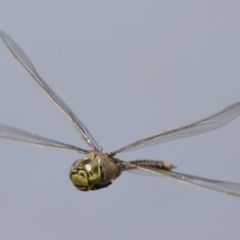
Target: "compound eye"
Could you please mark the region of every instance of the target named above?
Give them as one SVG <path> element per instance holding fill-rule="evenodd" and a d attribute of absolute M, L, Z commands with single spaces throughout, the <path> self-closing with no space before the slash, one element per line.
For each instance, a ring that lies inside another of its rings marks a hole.
<path fill-rule="evenodd" d="M 101 171 L 98 165 L 95 161 L 88 159 L 80 159 L 75 162 L 70 169 L 70 171 L 69 175 L 72 182 L 74 186 L 78 189 L 82 191 L 87 191 L 92 189 L 96 184 L 100 182 L 101 178 Z"/>

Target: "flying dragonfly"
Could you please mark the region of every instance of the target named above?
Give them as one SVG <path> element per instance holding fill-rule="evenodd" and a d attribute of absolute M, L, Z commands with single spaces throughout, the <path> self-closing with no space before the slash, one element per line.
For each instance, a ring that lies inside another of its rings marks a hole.
<path fill-rule="evenodd" d="M 214 180 L 187 174 L 171 171 L 175 167 L 169 162 L 143 159 L 139 160 L 123 161 L 115 157 L 116 154 L 141 148 L 181 138 L 188 137 L 200 134 L 220 128 L 240 115 L 240 102 L 235 103 L 209 115 L 200 119 L 185 125 L 161 132 L 148 137 L 143 138 L 114 151 L 107 153 L 102 153 L 102 148 L 97 142 L 82 122 L 67 105 L 47 84 L 40 76 L 32 63 L 23 51 L 11 37 L 1 30 L 0 35 L 3 41 L 9 50 L 45 93 L 57 106 L 67 118 L 81 137 L 91 149 L 88 150 L 58 141 L 32 134 L 28 132 L 4 125 L 0 125 L 0 138 L 43 147 L 53 148 L 77 152 L 86 156 L 75 161 L 70 168 L 69 175 L 70 179 L 75 187 L 81 191 L 98 190 L 107 187 L 125 171 L 130 171 L 139 170 L 152 174 L 167 177 L 185 183 L 211 190 L 235 196 L 240 197 L 240 184 L 238 183 Z"/>

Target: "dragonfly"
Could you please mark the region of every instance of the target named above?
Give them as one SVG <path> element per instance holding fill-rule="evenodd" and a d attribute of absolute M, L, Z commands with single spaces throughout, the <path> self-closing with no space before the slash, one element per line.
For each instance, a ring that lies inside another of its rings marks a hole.
<path fill-rule="evenodd" d="M 24 52 L 12 38 L 4 32 L 0 30 L 0 36 L 7 47 L 13 55 L 45 93 L 56 105 L 62 112 L 85 142 L 90 147 L 90 151 L 85 149 L 58 141 L 47 138 L 8 126 L 0 124 L 0 138 L 42 147 L 52 148 L 76 152 L 86 156 L 75 161 L 70 168 L 69 175 L 71 181 L 77 189 L 82 191 L 97 190 L 105 188 L 112 184 L 112 181 L 118 178 L 122 172 L 129 171 L 142 171 L 154 175 L 167 177 L 178 181 L 211 190 L 235 196 L 240 197 L 240 184 L 238 183 L 215 180 L 177 172 L 172 170 L 175 168 L 170 162 L 164 161 L 141 159 L 125 161 L 116 158 L 116 154 L 170 141 L 181 138 L 197 135 L 217 129 L 225 125 L 240 115 L 240 102 L 235 103 L 209 115 L 185 125 L 168 130 L 143 138 L 114 151 L 107 153 L 102 152 L 102 148 L 94 138 L 86 127 L 70 108 L 48 85 L 40 76 L 33 64 Z"/>

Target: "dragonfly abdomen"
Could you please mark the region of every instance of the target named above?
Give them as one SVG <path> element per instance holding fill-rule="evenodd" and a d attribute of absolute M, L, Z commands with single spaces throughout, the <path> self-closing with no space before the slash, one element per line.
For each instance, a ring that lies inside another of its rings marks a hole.
<path fill-rule="evenodd" d="M 170 162 L 164 161 L 151 160 L 147 160 L 143 159 L 145 160 L 136 160 L 130 161 L 127 163 L 133 164 L 138 166 L 149 167 L 171 171 L 172 168 L 175 168 L 175 166 L 173 166 Z"/>

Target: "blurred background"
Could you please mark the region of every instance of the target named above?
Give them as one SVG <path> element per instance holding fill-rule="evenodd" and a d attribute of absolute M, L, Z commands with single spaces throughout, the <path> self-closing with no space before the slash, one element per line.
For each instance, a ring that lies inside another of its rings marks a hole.
<path fill-rule="evenodd" d="M 188 123 L 240 100 L 240 28 L 239 1 L 63 1 L 12 0 L 1 2 L 0 17 L 0 28 L 10 35 L 22 48 L 33 62 L 42 77 L 74 111 L 85 124 L 106 152 L 112 151 L 140 138 L 174 127 Z M 240 199 L 186 185 L 161 177 L 140 176 L 126 172 L 109 187 L 100 191 L 80 192 L 72 186 L 68 176 L 69 168 L 74 161 L 82 156 L 74 153 L 33 147 L 0 140 L 0 239 L 33 239 L 38 240 L 67 239 L 237 239 L 240 233 Z M 49 100 L 9 53 L 3 42 L 0 42 L 0 95 L 1 123 L 88 149 L 85 144 L 59 110 Z M 118 155 L 123 160 L 141 159 L 145 158 L 168 161 L 177 166 L 177 171 L 220 180 L 240 182 L 240 119 L 236 119 L 221 129 L 191 138 L 182 139 Z"/>

